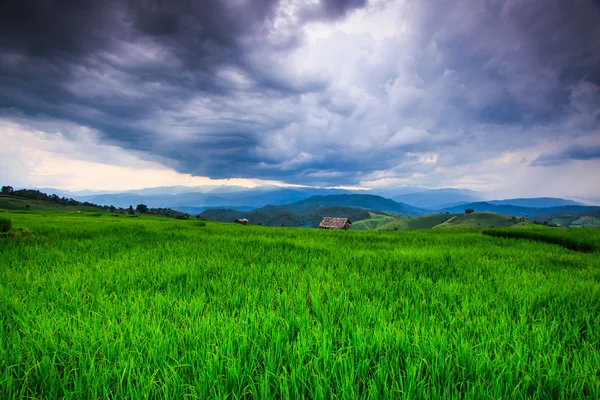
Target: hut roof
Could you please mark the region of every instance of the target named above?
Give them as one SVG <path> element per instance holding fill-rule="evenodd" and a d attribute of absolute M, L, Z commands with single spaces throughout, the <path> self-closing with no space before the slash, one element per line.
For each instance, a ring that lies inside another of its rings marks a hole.
<path fill-rule="evenodd" d="M 319 226 L 320 228 L 337 229 L 347 229 L 350 225 L 351 227 L 351 221 L 347 218 L 346 218 L 323 217 L 323 219 Z"/>
<path fill-rule="evenodd" d="M 249 222 L 249 220 L 245 218 L 238 218 L 240 219 L 236 219 L 235 222 L 247 222 L 245 223 Z"/>

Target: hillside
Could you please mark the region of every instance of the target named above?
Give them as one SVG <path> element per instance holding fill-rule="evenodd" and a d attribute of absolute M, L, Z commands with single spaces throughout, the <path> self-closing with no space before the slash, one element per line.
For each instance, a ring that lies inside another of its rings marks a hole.
<path fill-rule="evenodd" d="M 68 205 L 60 204 L 50 201 L 34 199 L 28 199 L 12 196 L 0 195 L 0 210 L 26 211 L 51 212 L 66 212 L 71 213 L 76 212 L 113 213 L 127 213 L 127 209 L 112 209 L 107 206 L 102 207 L 92 205 L 74 204 Z M 187 215 L 179 211 L 166 208 L 151 208 L 143 215 L 154 216 L 168 217 L 172 218 Z"/>
<path fill-rule="evenodd" d="M 430 229 L 454 217 L 452 214 L 432 214 L 423 216 L 413 217 L 396 218 L 389 216 L 374 218 L 354 223 L 352 229 L 359 230 L 407 230 Z"/>
<path fill-rule="evenodd" d="M 480 229 L 489 228 L 507 227 L 521 224 L 516 218 L 509 216 L 495 213 L 483 212 L 476 212 L 468 214 L 462 214 L 454 216 L 448 220 L 434 227 L 437 229 L 458 228 L 476 228 Z"/>
<path fill-rule="evenodd" d="M 12 196 L 8 196 L 0 195 L 0 209 L 11 210 L 40 211 L 97 211 L 102 211 L 102 208 L 92 206 L 76 205 L 65 205 L 47 201 L 28 199 Z"/>
<path fill-rule="evenodd" d="M 239 218 L 245 218 L 249 220 L 249 224 L 254 225 L 271 226 L 302 227 L 313 228 L 318 226 L 323 217 L 348 217 L 352 222 L 370 219 L 372 215 L 366 210 L 357 208 L 338 206 L 321 206 L 309 204 L 302 205 L 290 206 L 268 206 L 247 212 L 228 209 L 210 209 L 204 211 L 198 215 L 205 219 L 222 222 L 231 222 Z"/>
<path fill-rule="evenodd" d="M 423 215 L 429 212 L 426 210 L 417 208 L 412 206 L 379 196 L 366 194 L 340 194 L 342 195 L 317 196 L 313 196 L 295 203 L 293 205 L 305 205 L 309 204 L 315 206 L 320 206 L 320 207 L 332 205 L 359 208 L 370 210 L 374 210 L 387 213 L 394 212 L 409 215 Z"/>
<path fill-rule="evenodd" d="M 403 221 L 402 222 L 406 225 L 406 229 L 412 230 L 415 229 L 431 229 L 455 216 L 451 214 L 431 214 L 426 216 L 416 217 L 412 217 Z M 394 227 L 393 223 L 385 226 L 384 225 L 384 229 L 389 229 Z M 400 225 L 397 229 L 402 229 Z"/>
<path fill-rule="evenodd" d="M 369 213 L 371 217 L 369 219 L 361 220 L 354 222 L 351 229 L 356 230 L 375 230 L 379 229 L 387 223 L 400 220 L 400 219 L 392 216 L 373 213 Z"/>

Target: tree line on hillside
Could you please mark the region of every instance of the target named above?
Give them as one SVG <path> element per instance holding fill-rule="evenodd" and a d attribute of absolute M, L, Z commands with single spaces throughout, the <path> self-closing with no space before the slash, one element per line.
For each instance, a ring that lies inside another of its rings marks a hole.
<path fill-rule="evenodd" d="M 34 200 L 46 201 L 61 205 L 70 206 L 84 206 L 104 209 L 109 210 L 111 207 L 117 209 L 113 206 L 102 206 L 94 203 L 86 202 L 80 202 L 74 199 L 65 197 L 61 197 L 55 194 L 49 195 L 38 190 L 26 189 L 14 190 L 12 186 L 2 186 L 0 193 L 6 196 L 11 196 Z"/>
<path fill-rule="evenodd" d="M 130 205 L 127 209 L 120 207 L 116 207 L 112 205 L 101 205 L 89 202 L 81 202 L 71 198 L 61 197 L 55 194 L 50 195 L 41 191 L 32 189 L 22 189 L 16 190 L 11 186 L 1 186 L 0 194 L 6 196 L 10 196 L 32 200 L 44 201 L 66 206 L 83 206 L 97 209 L 108 212 L 117 213 L 127 213 L 131 215 L 140 214 L 145 214 L 163 216 L 175 218 L 190 217 L 187 214 L 167 208 L 150 208 L 144 204 L 138 204 L 135 209 Z"/>
<path fill-rule="evenodd" d="M 275 206 L 267 206 L 247 212 L 230 209 L 209 209 L 204 211 L 197 216 L 200 218 L 222 222 L 232 222 L 237 219 L 242 218 L 248 219 L 252 225 L 273 226 L 300 227 L 310 228 L 317 227 L 324 217 L 340 217 L 349 218 L 352 222 L 371 218 L 369 211 L 357 208 L 341 206 L 322 206 L 312 204 L 295 208 L 289 205 Z"/>

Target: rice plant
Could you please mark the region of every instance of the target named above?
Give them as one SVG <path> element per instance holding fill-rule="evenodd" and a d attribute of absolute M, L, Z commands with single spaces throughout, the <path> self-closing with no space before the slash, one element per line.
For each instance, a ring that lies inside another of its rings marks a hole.
<path fill-rule="evenodd" d="M 30 230 L 30 237 L 0 239 L 0 398 L 139 398 L 322 399 L 379 398 L 548 399 L 600 398 L 600 270 L 598 252 L 580 253 L 547 243 L 482 235 L 480 230 L 380 231 L 325 231 L 296 228 L 270 228 L 148 217 L 130 218 L 30 212 L 9 213 L 15 227 Z M 557 232 L 578 241 L 579 235 L 598 238 L 596 229 Z"/>

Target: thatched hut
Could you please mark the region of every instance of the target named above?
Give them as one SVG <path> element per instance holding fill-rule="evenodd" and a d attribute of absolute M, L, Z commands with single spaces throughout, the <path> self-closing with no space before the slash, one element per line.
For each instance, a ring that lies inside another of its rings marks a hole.
<path fill-rule="evenodd" d="M 347 218 L 324 217 L 318 228 L 325 229 L 347 229 L 352 226 L 351 221 Z"/>
<path fill-rule="evenodd" d="M 244 218 L 240 218 L 233 221 L 235 222 L 235 223 L 243 225 L 248 225 L 246 224 L 250 221 L 248 219 Z"/>

